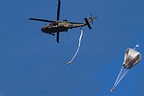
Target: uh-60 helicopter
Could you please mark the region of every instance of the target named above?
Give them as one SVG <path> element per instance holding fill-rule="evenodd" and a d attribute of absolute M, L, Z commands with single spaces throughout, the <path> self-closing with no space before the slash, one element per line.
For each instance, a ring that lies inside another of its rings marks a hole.
<path fill-rule="evenodd" d="M 35 18 L 29 18 L 29 20 L 32 20 L 45 22 L 49 22 L 49 24 L 47 24 L 43 27 L 41 29 L 42 32 L 47 33 L 48 33 L 54 36 L 56 32 L 57 38 L 56 36 L 56 40 L 59 44 L 59 33 L 62 32 L 68 31 L 68 29 L 76 28 L 86 26 L 87 25 L 89 29 L 92 29 L 89 23 L 89 22 L 93 22 L 93 18 L 94 19 L 98 17 L 92 17 L 92 14 L 91 17 L 89 19 L 85 18 L 84 17 L 85 22 L 83 23 L 73 22 L 69 22 L 66 20 L 59 20 L 60 14 L 60 8 L 61 2 L 62 1 L 58 0 L 58 4 L 57 15 L 57 20 L 56 21 L 50 20 L 41 19 Z"/>

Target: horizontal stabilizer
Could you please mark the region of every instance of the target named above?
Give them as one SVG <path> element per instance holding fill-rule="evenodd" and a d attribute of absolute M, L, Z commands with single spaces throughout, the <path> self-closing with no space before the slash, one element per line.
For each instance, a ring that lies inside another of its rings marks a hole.
<path fill-rule="evenodd" d="M 88 26 L 89 29 L 92 29 L 92 27 L 91 27 L 89 22 L 87 18 L 84 18 L 87 26 Z"/>

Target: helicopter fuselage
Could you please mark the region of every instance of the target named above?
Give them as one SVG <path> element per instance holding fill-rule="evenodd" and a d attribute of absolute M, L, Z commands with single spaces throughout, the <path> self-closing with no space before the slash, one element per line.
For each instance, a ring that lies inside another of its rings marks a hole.
<path fill-rule="evenodd" d="M 58 21 L 60 22 L 52 23 L 46 25 L 42 28 L 41 29 L 42 32 L 52 34 L 52 33 L 61 32 L 69 31 L 67 30 L 70 29 L 84 26 L 87 24 L 83 23 L 79 24 L 81 23 L 77 24 L 74 24 L 73 22 L 73 24 L 66 21 L 60 21 L 62 22 Z"/>

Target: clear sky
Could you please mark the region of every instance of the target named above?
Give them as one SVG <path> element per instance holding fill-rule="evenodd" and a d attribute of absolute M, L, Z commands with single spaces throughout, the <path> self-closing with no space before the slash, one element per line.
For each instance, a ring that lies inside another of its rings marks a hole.
<path fill-rule="evenodd" d="M 65 62 L 69 61 L 74 54 L 76 50 L 80 33 L 80 29 L 70 29 L 66 34 L 65 32 L 60 34 L 60 44 L 56 43 L 55 37 L 49 35 L 41 32 L 40 28 L 47 24 L 43 22 L 31 21 L 27 20 L 31 17 L 43 18 L 45 19 L 56 20 L 57 0 L 0 0 L 0 70 L 0 96 L 144 96 L 144 63 L 143 58 L 140 63 L 131 69 L 121 82 L 113 93 L 110 93 L 109 91 L 113 85 L 121 67 L 123 61 L 124 53 L 127 48 L 134 48 L 137 43 L 141 46 L 137 49 L 144 57 L 144 0 L 61 0 L 61 12 L 60 19 L 63 20 L 67 19 L 68 21 L 77 22 L 84 22 L 84 18 L 89 17 L 92 12 L 93 16 L 97 16 L 98 18 L 94 20 L 94 24 L 92 26 L 93 30 L 89 30 L 87 26 L 83 28 L 84 32 L 82 40 L 81 48 L 77 56 L 71 65 L 66 65 Z"/>

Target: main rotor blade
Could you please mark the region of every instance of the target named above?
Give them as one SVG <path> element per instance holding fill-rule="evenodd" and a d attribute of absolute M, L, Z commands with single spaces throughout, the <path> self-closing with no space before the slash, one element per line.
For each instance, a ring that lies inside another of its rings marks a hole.
<path fill-rule="evenodd" d="M 59 32 L 57 32 L 57 35 L 56 40 L 59 44 Z"/>
<path fill-rule="evenodd" d="M 32 20 L 45 22 L 50 22 L 51 23 L 56 21 L 42 19 L 33 18 L 29 18 L 29 20 Z"/>
<path fill-rule="evenodd" d="M 60 8 L 61 2 L 62 1 L 58 0 L 58 4 L 57 15 L 57 20 L 59 20 L 60 14 Z"/>

